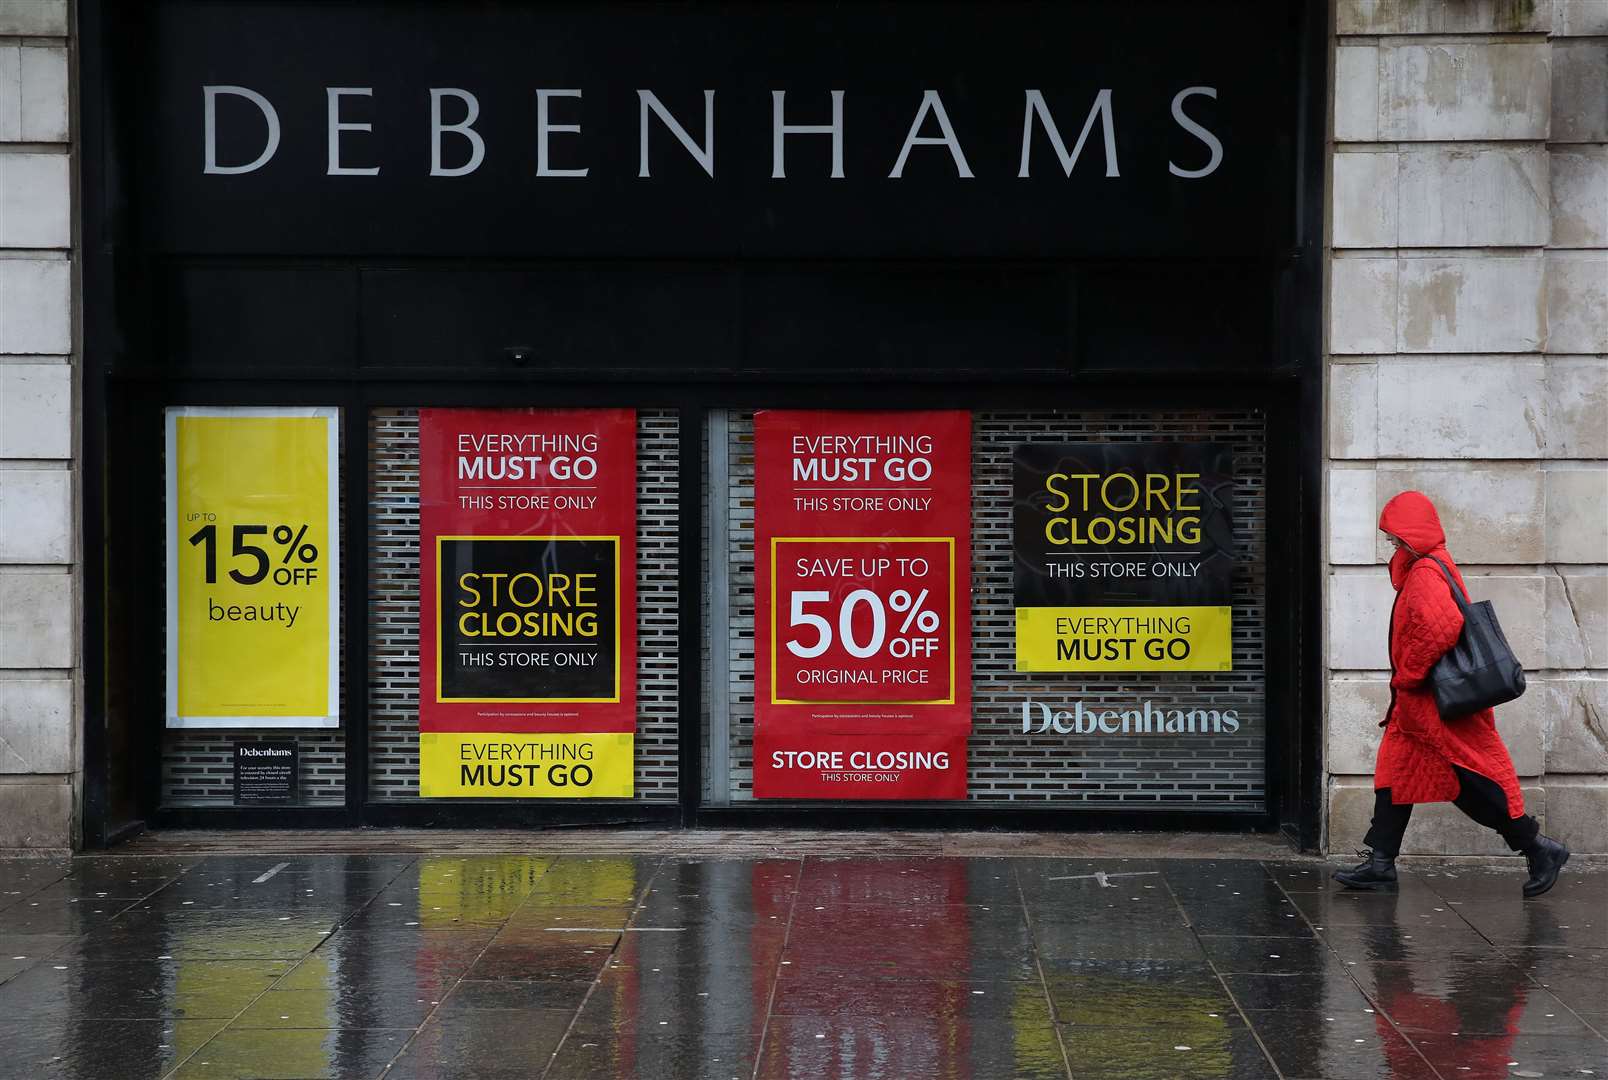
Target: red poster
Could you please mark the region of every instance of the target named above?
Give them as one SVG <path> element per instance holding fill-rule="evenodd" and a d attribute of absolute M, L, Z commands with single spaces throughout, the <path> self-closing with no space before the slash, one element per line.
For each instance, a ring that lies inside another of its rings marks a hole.
<path fill-rule="evenodd" d="M 635 497 L 636 484 L 635 415 L 632 410 L 426 409 L 420 410 L 420 786 L 425 797 L 545 797 L 630 796 L 636 706 Z"/>
<path fill-rule="evenodd" d="M 760 798 L 961 799 L 966 795 L 965 744 L 970 731 L 970 417 L 963 411 L 850 412 L 760 411 L 755 417 L 756 677 L 754 792 Z"/>

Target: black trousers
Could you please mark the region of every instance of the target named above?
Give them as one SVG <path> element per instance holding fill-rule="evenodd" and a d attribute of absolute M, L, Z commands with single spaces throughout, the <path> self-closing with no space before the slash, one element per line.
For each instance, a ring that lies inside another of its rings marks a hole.
<path fill-rule="evenodd" d="M 1513 851 L 1523 851 L 1533 844 L 1539 832 L 1539 824 L 1528 814 L 1515 819 L 1509 816 L 1506 797 L 1500 786 L 1488 778 L 1463 768 L 1454 766 L 1461 787 L 1453 804 L 1474 821 L 1497 832 Z M 1398 854 L 1411 816 L 1413 804 L 1392 804 L 1390 788 L 1376 790 L 1376 804 L 1371 825 L 1364 842 L 1373 852 L 1393 858 Z"/>

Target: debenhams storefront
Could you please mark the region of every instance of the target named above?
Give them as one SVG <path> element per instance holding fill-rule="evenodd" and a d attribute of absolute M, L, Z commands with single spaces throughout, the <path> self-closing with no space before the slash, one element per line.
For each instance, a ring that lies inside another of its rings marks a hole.
<path fill-rule="evenodd" d="M 529 825 L 571 822 L 1287 829 L 1310 845 L 1318 829 L 1318 502 L 1324 5 L 1108 1 L 1044 6 L 101 2 L 82 5 L 86 530 L 106 552 L 88 570 L 86 840 L 104 844 L 142 825 Z"/>

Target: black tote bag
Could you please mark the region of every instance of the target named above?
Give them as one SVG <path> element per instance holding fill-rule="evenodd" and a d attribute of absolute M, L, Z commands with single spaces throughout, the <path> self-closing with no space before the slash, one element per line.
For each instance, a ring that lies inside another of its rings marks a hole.
<path fill-rule="evenodd" d="M 1429 679 L 1442 721 L 1452 721 L 1513 700 L 1522 695 L 1527 685 L 1523 669 L 1504 636 L 1490 601 L 1470 603 L 1445 565 L 1437 557 L 1429 556 L 1439 567 L 1463 616 L 1464 624 L 1458 640 L 1432 668 Z"/>

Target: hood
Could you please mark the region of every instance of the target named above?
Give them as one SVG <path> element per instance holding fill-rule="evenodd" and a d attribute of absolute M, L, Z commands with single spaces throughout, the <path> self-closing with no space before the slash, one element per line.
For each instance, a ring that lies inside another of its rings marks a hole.
<path fill-rule="evenodd" d="M 1420 492 L 1408 490 L 1396 495 L 1384 507 L 1379 520 L 1379 528 L 1407 543 L 1420 556 L 1445 546 L 1445 535 L 1435 507 L 1428 497 Z"/>

